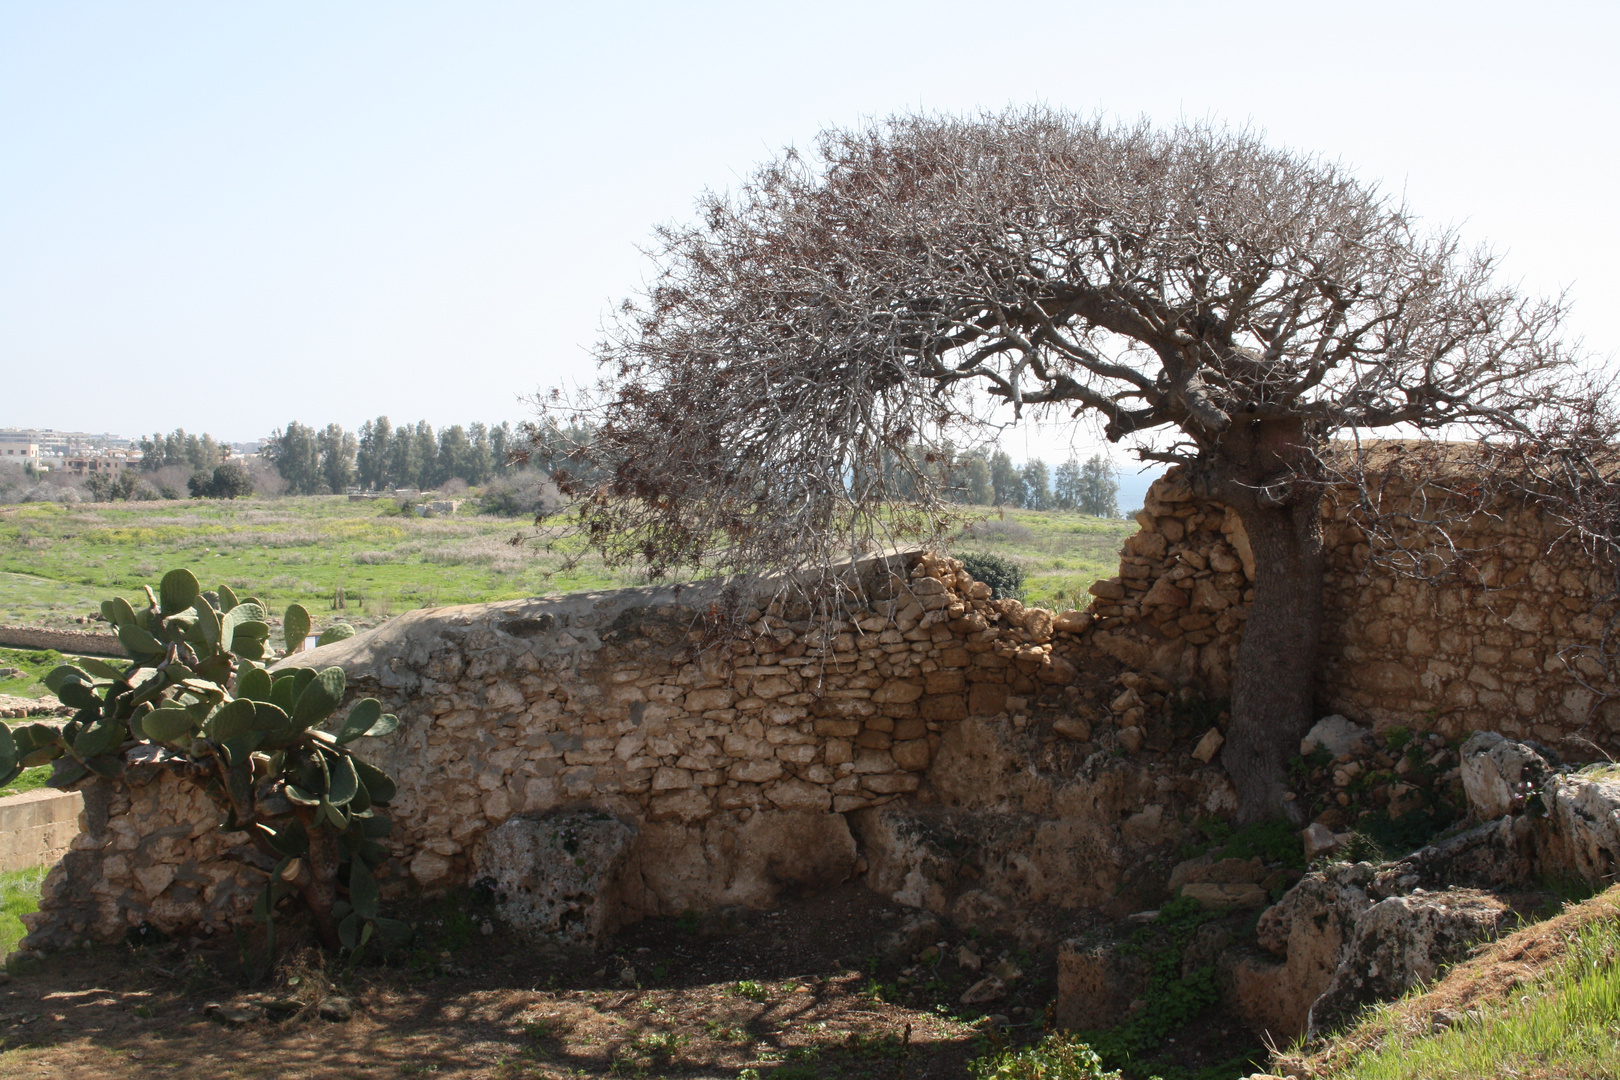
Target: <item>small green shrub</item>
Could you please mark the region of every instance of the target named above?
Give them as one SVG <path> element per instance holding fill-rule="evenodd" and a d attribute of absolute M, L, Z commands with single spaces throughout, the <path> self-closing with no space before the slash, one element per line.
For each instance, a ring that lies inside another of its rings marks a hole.
<path fill-rule="evenodd" d="M 1022 598 L 1025 575 L 1023 568 L 1006 558 L 990 553 L 970 553 L 962 557 L 964 570 L 977 581 L 991 586 L 994 599 Z"/>
<path fill-rule="evenodd" d="M 970 1063 L 970 1075 L 976 1080 L 1117 1080 L 1122 1075 L 1117 1071 L 1104 1071 L 1100 1057 L 1087 1045 L 1069 1033 L 1057 1032 L 1045 1036 L 1039 1043 L 1020 1049 L 1008 1049 Z"/>
<path fill-rule="evenodd" d="M 743 980 L 738 982 L 733 986 L 732 993 L 756 1002 L 764 1002 L 769 995 L 767 988 L 757 981 L 751 980 Z"/>

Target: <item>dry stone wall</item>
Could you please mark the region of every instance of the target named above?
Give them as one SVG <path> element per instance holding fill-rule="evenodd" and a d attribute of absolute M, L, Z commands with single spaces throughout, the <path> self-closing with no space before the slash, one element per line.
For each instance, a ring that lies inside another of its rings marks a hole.
<path fill-rule="evenodd" d="M 120 657 L 125 655 L 115 635 L 104 633 L 60 630 L 23 626 L 0 626 L 0 647 L 41 650 L 49 649 L 71 654 Z"/>
<path fill-rule="evenodd" d="M 1235 806 L 1219 762 L 1225 717 L 1221 710 L 1251 594 L 1254 560 L 1235 514 L 1197 500 L 1173 471 L 1152 488 L 1114 579 L 1097 583 L 1089 611 L 1053 612 L 995 599 L 948 557 L 910 555 L 851 569 L 861 599 L 824 620 L 781 600 L 745 613 L 745 631 L 719 648 L 705 648 L 707 617 L 723 598 L 702 588 L 652 588 L 411 612 L 350 640 L 298 655 L 299 666 L 344 666 L 355 696 L 377 695 L 403 720 L 397 733 L 359 748 L 400 780 L 385 888 L 395 894 L 470 884 L 479 839 L 509 819 L 589 806 L 635 827 L 614 892 L 623 919 L 772 901 L 785 889 L 824 885 L 861 874 L 880 893 L 967 924 L 1005 924 L 1039 936 L 1028 912 L 1128 914 L 1159 902 L 1191 819 Z M 1346 506 L 1328 509 L 1329 566 L 1322 708 L 1375 724 L 1433 728 L 1452 736 L 1483 727 L 1550 743 L 1572 734 L 1613 745 L 1615 711 L 1580 685 L 1580 650 L 1594 644 L 1606 614 L 1590 605 L 1591 569 L 1572 554 L 1545 555 L 1546 529 L 1530 510 L 1479 525 L 1485 581 L 1432 586 L 1378 577 Z M 129 925 L 219 927 L 243 916 L 265 866 L 242 836 L 218 834 L 210 805 L 162 767 L 140 767 L 128 791 L 88 788 L 80 838 L 49 881 L 30 947 L 121 936 Z"/>
<path fill-rule="evenodd" d="M 1620 689 L 1598 661 L 1613 607 L 1595 599 L 1603 594 L 1599 570 L 1578 546 L 1555 544 L 1560 531 L 1533 506 L 1511 506 L 1476 516 L 1452 532 L 1462 558 L 1453 574 L 1435 581 L 1398 576 L 1377 565 L 1350 492 L 1335 492 L 1327 502 L 1324 526 L 1327 571 L 1319 701 L 1322 714 L 1339 713 L 1381 729 L 1394 725 L 1437 731 L 1453 739 L 1481 729 L 1557 744 L 1574 738 L 1620 750 Z M 1128 667 L 1219 697 L 1227 693 L 1254 572 L 1253 556 L 1236 513 L 1196 499 L 1174 468 L 1151 489 L 1137 518 L 1142 530 L 1126 540 L 1119 576 L 1093 586 L 1094 645 Z M 1114 710 L 1128 721 L 1144 718 L 1129 699 Z M 1383 493 L 1386 503 L 1399 503 L 1406 493 L 1397 481 Z"/>

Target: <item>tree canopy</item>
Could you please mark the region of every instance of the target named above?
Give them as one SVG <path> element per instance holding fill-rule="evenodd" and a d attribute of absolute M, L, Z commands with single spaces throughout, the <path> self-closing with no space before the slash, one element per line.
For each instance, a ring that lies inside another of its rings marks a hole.
<path fill-rule="evenodd" d="M 1522 428 L 1521 413 L 1557 397 L 1569 356 L 1557 334 L 1563 302 L 1527 297 L 1498 280 L 1490 253 L 1465 249 L 1454 231 L 1422 229 L 1406 208 L 1332 162 L 1276 148 L 1249 132 L 1202 124 L 1118 125 L 1040 108 L 979 117 L 911 116 L 821 135 L 812 156 L 789 151 L 755 171 L 735 192 L 704 195 L 696 224 L 660 228 L 646 294 L 625 303 L 598 353 L 607 375 L 595 405 L 595 455 L 609 470 L 604 481 L 574 488 L 610 553 L 647 557 L 657 566 L 714 562 L 741 570 L 870 547 L 874 536 L 932 521 L 874 509 L 890 496 L 884 458 L 983 423 L 990 403 L 1095 415 L 1112 441 L 1157 431 L 1144 456 L 1191 465 L 1213 495 L 1237 502 L 1310 473 L 1319 450 L 1336 432 Z M 925 501 L 940 483 L 920 474 L 906 484 Z"/>

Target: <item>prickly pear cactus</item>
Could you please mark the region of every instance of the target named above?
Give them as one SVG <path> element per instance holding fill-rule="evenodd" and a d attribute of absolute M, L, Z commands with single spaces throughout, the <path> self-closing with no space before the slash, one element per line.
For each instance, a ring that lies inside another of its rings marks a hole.
<path fill-rule="evenodd" d="M 326 945 L 359 951 L 376 935 L 395 942 L 409 939 L 409 926 L 379 915 L 379 891 L 371 870 L 385 860 L 390 821 L 381 810 L 396 794 L 393 779 L 355 755 L 348 745 L 360 737 L 388 735 L 399 723 L 373 697 L 356 702 L 335 734 L 318 729 L 341 705 L 346 687 L 342 668 L 270 670 L 264 665 L 270 631 L 262 602 L 238 598 L 226 587 L 205 593 L 189 570 L 166 573 L 156 592 L 146 587 L 147 605 L 139 610 L 120 597 L 101 605 L 131 661 L 127 666 L 87 658 L 52 670 L 44 681 L 62 702 L 79 710 L 61 729 L 41 723 L 0 730 L 0 787 L 24 768 L 56 761 L 51 786 L 68 787 L 93 774 L 117 782 L 131 759 L 172 764 L 203 789 L 220 808 L 222 830 L 246 831 L 256 845 L 277 860 L 255 912 L 270 925 L 278 908 L 296 896 L 308 908 Z M 286 621 L 293 632 L 294 609 L 304 613 L 299 642 L 309 631 L 308 613 L 295 604 Z"/>

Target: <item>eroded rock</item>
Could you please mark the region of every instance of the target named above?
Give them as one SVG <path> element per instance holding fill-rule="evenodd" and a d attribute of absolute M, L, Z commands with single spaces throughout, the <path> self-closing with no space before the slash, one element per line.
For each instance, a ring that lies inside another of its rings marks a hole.
<path fill-rule="evenodd" d="M 1461 773 L 1465 792 L 1471 813 L 1479 820 L 1488 821 L 1523 808 L 1527 800 L 1553 772 L 1544 758 L 1532 748 L 1492 732 L 1474 732 L 1461 747 Z"/>
<path fill-rule="evenodd" d="M 622 872 L 630 860 L 637 829 L 601 811 L 583 809 L 510 819 L 483 835 L 473 851 L 473 880 L 493 890 L 497 911 L 507 923 L 525 932 L 577 945 L 596 942 L 618 927 L 624 913 Z"/>
<path fill-rule="evenodd" d="M 1560 862 L 1595 886 L 1614 881 L 1620 870 L 1620 768 L 1605 766 L 1588 771 L 1554 778 L 1547 786 L 1543 796 Z"/>
<path fill-rule="evenodd" d="M 1364 1007 L 1398 997 L 1416 984 L 1434 980 L 1443 967 L 1464 958 L 1472 945 L 1495 934 L 1510 913 L 1506 905 L 1494 896 L 1469 889 L 1386 898 L 1359 915 L 1354 933 L 1328 987 L 1309 1009 L 1308 1030 L 1313 1035 L 1334 1031 L 1351 1021 Z"/>
<path fill-rule="evenodd" d="M 1058 954 L 1058 992 L 1054 1017 L 1061 1027 L 1078 1030 L 1097 1030 L 1117 1026 L 1129 1016 L 1131 1002 L 1145 995 L 1152 976 L 1151 965 L 1142 954 L 1122 948 L 1121 942 L 1105 938 L 1081 937 L 1062 942 Z"/>

